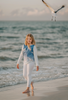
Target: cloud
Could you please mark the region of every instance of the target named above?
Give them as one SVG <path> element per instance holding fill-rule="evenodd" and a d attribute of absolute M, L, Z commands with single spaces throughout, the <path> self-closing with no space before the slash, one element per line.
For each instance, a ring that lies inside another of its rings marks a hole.
<path fill-rule="evenodd" d="M 17 10 L 13 10 L 11 13 L 12 16 L 19 16 L 19 9 L 15 9 Z"/>
<path fill-rule="evenodd" d="M 12 14 L 8 16 L 10 19 L 12 19 L 10 18 L 17 20 L 15 19 L 20 19 L 20 20 L 22 19 L 25 20 L 23 19 L 28 20 L 32 20 L 36 19 L 34 20 L 46 19 L 47 20 L 51 18 L 51 12 L 48 8 L 40 9 L 27 7 L 26 8 L 18 9 L 13 10 L 11 13 Z M 61 18 L 65 19 L 66 18 L 67 19 L 66 15 L 67 17 L 68 15 L 68 8 L 65 8 L 63 9 L 56 14 L 59 15 L 59 19 L 62 17 L 60 16 L 64 16 Z M 46 16 L 46 17 L 45 18 L 45 16 Z"/>
<path fill-rule="evenodd" d="M 23 15 L 30 16 L 37 16 L 47 14 L 49 13 L 49 10 L 47 8 L 45 9 L 40 10 L 35 8 L 36 9 L 30 8 L 24 8 L 20 9 L 17 9 L 12 11 L 11 14 L 13 16 L 25 16 Z"/>
<path fill-rule="evenodd" d="M 2 16 L 3 15 L 3 11 L 1 9 L 0 11 L 0 16 Z"/>
<path fill-rule="evenodd" d="M 33 15 L 37 15 L 39 13 L 37 9 L 32 10 L 34 11 L 28 11 L 27 14 L 29 16 Z"/>
<path fill-rule="evenodd" d="M 34 11 L 28 11 L 27 15 L 29 16 L 36 15 L 36 16 L 45 14 L 45 10 L 38 11 L 40 10 L 36 9 L 32 10 Z"/>
<path fill-rule="evenodd" d="M 65 9 L 61 11 L 59 11 L 59 15 L 64 15 L 68 14 L 68 8 Z"/>
<path fill-rule="evenodd" d="M 16 9 L 11 12 L 11 15 L 16 16 L 27 15 L 27 13 L 30 11 L 34 11 L 32 10 L 34 9 L 30 8 L 26 7 L 28 8 Z"/>
<path fill-rule="evenodd" d="M 68 9 L 66 9 L 65 13 L 68 13 Z"/>
<path fill-rule="evenodd" d="M 42 15 L 50 12 L 49 11 L 47 8 L 42 10 L 29 8 L 23 8 L 23 9 L 25 12 L 27 16 L 35 16 Z"/>
<path fill-rule="evenodd" d="M 32 8 L 26 7 L 28 8 L 22 8 L 22 10 L 26 11 L 26 12 L 35 10 Z"/>

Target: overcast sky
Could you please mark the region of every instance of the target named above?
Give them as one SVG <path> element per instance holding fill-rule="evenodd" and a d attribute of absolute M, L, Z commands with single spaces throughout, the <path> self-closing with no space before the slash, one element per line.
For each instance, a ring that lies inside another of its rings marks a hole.
<path fill-rule="evenodd" d="M 0 0 L 0 20 L 50 20 L 51 18 L 51 11 L 43 4 L 42 0 Z M 66 7 L 62 9 L 62 10 L 57 13 L 57 20 L 68 20 L 68 0 L 43 0 L 45 1 L 53 8 L 56 10 L 62 6 L 63 5 L 67 6 Z"/>

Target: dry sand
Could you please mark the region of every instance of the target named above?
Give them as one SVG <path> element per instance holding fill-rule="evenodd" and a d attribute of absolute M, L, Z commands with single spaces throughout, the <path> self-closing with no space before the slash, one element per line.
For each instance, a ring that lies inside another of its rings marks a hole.
<path fill-rule="evenodd" d="M 26 84 L 22 84 L 13 86 L 3 87 L 5 88 L 0 88 L 0 100 L 68 100 L 68 77 L 64 78 L 58 79 L 42 82 L 38 82 L 34 83 L 34 92 L 30 91 L 30 93 L 24 94 L 21 93 L 26 89 Z"/>

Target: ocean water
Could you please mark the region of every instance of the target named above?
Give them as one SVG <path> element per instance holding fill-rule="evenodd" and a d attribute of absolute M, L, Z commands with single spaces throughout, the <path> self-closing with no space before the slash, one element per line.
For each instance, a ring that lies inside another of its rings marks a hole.
<path fill-rule="evenodd" d="M 26 83 L 26 81 L 23 76 L 23 58 L 21 61 L 19 67 L 19 69 L 16 68 L 17 61 L 19 57 L 21 50 L 22 46 L 24 43 L 25 37 L 28 33 L 32 33 L 36 41 L 36 44 L 38 53 L 39 67 L 39 71 L 36 71 L 36 66 L 34 67 L 32 75 L 32 78 L 34 82 L 43 81 L 51 80 L 64 77 L 68 77 L 68 21 L 59 21 L 55 22 L 47 21 L 0 21 L 0 88 L 7 86 L 15 85 L 18 84 L 22 84 Z"/>

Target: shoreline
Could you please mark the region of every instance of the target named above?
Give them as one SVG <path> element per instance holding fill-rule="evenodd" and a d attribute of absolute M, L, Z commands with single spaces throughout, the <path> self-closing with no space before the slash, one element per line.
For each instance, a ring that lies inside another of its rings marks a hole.
<path fill-rule="evenodd" d="M 67 100 L 68 96 L 68 77 L 64 77 L 66 78 L 63 78 L 52 80 L 45 81 L 37 82 L 34 83 L 34 92 L 31 91 L 31 89 L 30 89 L 30 93 L 24 94 L 21 93 L 26 89 L 26 84 L 20 84 L 12 86 L 1 88 L 0 89 L 0 96 L 1 100 L 32 100 L 34 99 L 39 100 L 43 100 L 41 99 L 46 100 L 44 99 L 49 100 L 54 100 L 54 98 L 57 98 L 55 100 L 59 100 L 57 99 L 61 100 L 58 98 L 62 98 L 62 100 L 63 100 L 63 97 L 65 97 L 65 99 L 64 100 Z"/>
<path fill-rule="evenodd" d="M 51 79 L 44 80 L 40 81 L 42 80 L 38 81 L 36 81 L 33 83 L 44 82 L 51 81 L 59 79 L 62 79 L 68 77 L 68 76 L 66 76 L 64 77 L 55 78 Z M 23 83 L 21 83 L 12 85 L 8 85 L 6 86 L 0 87 L 0 92 L 2 88 L 3 89 L 4 87 L 4 89 L 7 88 L 7 90 L 9 86 L 10 87 L 21 85 L 27 84 L 27 82 Z"/>

